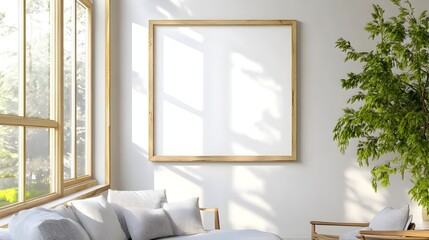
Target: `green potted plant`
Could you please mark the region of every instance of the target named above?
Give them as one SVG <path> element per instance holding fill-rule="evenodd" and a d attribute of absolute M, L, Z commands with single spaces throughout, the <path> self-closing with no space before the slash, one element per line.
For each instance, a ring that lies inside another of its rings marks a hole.
<path fill-rule="evenodd" d="M 384 187 L 390 185 L 390 175 L 395 174 L 401 174 L 403 179 L 409 176 L 413 185 L 408 194 L 423 207 L 429 210 L 429 57 L 429 18 L 426 11 L 417 14 L 409 0 L 390 0 L 399 9 L 399 15 L 388 18 L 384 16 L 385 11 L 378 5 L 373 5 L 372 21 L 367 24 L 365 28 L 372 40 L 376 41 L 375 47 L 369 51 L 357 51 L 350 42 L 340 37 L 336 43 L 336 47 L 346 54 L 345 61 L 360 62 L 363 66 L 361 71 L 348 73 L 347 77 L 341 80 L 342 88 L 346 90 L 352 90 L 353 94 L 347 102 L 350 106 L 345 108 L 334 129 L 334 139 L 338 144 L 340 149 L 343 154 L 353 138 L 357 140 L 356 155 L 360 166 L 372 166 L 372 186 L 376 192 L 379 185 Z"/>

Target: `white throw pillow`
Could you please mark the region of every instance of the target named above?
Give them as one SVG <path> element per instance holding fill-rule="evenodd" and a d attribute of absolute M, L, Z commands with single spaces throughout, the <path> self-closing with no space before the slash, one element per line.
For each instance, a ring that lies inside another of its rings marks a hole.
<path fill-rule="evenodd" d="M 171 236 L 174 234 L 172 226 L 169 218 L 163 208 L 155 209 L 133 208 L 129 208 L 124 211 L 125 220 L 132 239 L 135 240 L 148 240 L 163 237 Z"/>
<path fill-rule="evenodd" d="M 409 218 L 409 207 L 408 205 L 398 209 L 394 209 L 390 207 L 387 207 L 377 213 L 371 221 L 369 225 L 369 227 L 375 230 L 395 231 L 402 230 L 406 229 L 409 226 L 406 226 Z"/>
<path fill-rule="evenodd" d="M 69 207 L 67 207 L 63 205 L 60 205 L 56 207 L 52 210 L 55 212 L 66 218 L 72 219 L 74 221 L 80 224 L 80 222 L 76 215 L 74 214 L 73 210 Z"/>
<path fill-rule="evenodd" d="M 63 219 L 58 219 L 56 220 L 52 219 L 43 221 L 38 227 L 39 232 L 40 230 L 41 239 L 46 240 L 75 240 L 80 239 L 78 240 L 89 239 L 89 237 L 86 232 L 83 234 L 84 230 L 80 228 L 76 228 L 75 224 L 69 219 L 65 218 Z"/>
<path fill-rule="evenodd" d="M 403 230 L 408 230 L 408 227 L 409 229 L 411 222 L 412 224 L 413 216 L 413 215 L 409 215 L 408 219 L 405 226 Z"/>
<path fill-rule="evenodd" d="M 48 209 L 40 208 L 35 208 L 28 210 L 23 210 L 13 217 L 9 225 L 10 232 L 12 239 L 38 240 L 43 239 L 50 239 L 46 236 L 57 236 L 56 240 L 62 240 L 77 239 L 88 240 L 90 239 L 88 235 L 82 227 L 77 223 L 71 219 L 65 218 L 59 214 Z M 55 232 L 59 229 L 53 228 L 43 228 L 50 222 L 57 222 L 61 220 L 60 225 L 67 225 L 68 232 L 60 236 Z"/>
<path fill-rule="evenodd" d="M 166 201 L 166 197 L 165 190 L 151 190 L 129 191 L 120 191 L 108 189 L 107 201 L 112 204 L 112 206 L 117 216 L 121 226 L 121 227 L 129 240 L 130 236 L 125 219 L 124 214 L 124 209 L 127 208 L 151 208 L 149 209 L 161 208 Z"/>
<path fill-rule="evenodd" d="M 103 196 L 96 197 L 80 200 L 71 201 L 70 206 L 80 221 L 82 225 L 88 233 L 91 239 L 92 240 L 125 240 L 127 239 L 121 227 L 117 217 L 112 207 L 106 200 Z"/>
<path fill-rule="evenodd" d="M 199 209 L 198 198 L 190 198 L 192 199 L 184 200 L 179 202 L 169 203 L 164 203 L 164 209 L 170 218 L 173 229 L 175 235 L 187 235 L 200 233 L 204 232 L 200 211 Z"/>

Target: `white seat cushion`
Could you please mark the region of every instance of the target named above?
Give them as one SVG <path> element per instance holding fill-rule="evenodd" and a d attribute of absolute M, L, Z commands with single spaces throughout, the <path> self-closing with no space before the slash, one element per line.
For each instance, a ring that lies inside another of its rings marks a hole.
<path fill-rule="evenodd" d="M 5 228 L 0 228 L 0 239 L 3 240 L 12 240 L 12 239 L 9 229 Z"/>
<path fill-rule="evenodd" d="M 368 227 L 365 228 L 357 229 L 344 233 L 339 236 L 339 240 L 356 240 L 360 239 L 357 237 L 361 234 L 358 233 L 361 231 L 371 231 L 372 229 Z"/>
<path fill-rule="evenodd" d="M 248 229 L 246 230 L 215 230 L 204 233 L 194 235 L 182 236 L 169 237 L 165 238 L 160 238 L 160 240 L 218 240 L 282 240 L 280 237 L 272 233 L 264 232 L 256 230 Z"/>

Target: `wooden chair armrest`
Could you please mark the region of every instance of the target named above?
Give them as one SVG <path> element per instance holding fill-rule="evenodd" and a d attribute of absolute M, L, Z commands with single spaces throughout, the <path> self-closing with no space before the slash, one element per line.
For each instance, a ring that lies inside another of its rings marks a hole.
<path fill-rule="evenodd" d="M 310 221 L 311 226 L 312 225 L 329 226 L 340 226 L 357 227 L 368 227 L 369 225 L 369 223 L 353 223 L 339 222 L 335 222 L 317 221 Z"/>
<path fill-rule="evenodd" d="M 370 223 L 355 223 L 337 222 L 317 221 L 310 221 L 311 227 L 311 239 L 326 240 L 337 239 L 335 240 L 339 239 L 339 236 L 337 235 L 323 234 L 316 232 L 316 226 L 325 226 L 344 227 L 368 227 Z"/>
<path fill-rule="evenodd" d="M 359 239 L 366 240 L 428 240 L 429 238 L 423 237 L 411 237 L 393 236 L 382 236 L 370 235 L 362 236 L 364 235 L 356 237 Z"/>
<path fill-rule="evenodd" d="M 201 211 L 205 212 L 203 211 L 213 212 L 214 216 L 214 221 L 215 229 L 218 230 L 220 229 L 220 225 L 219 214 L 218 208 L 200 208 L 200 212 Z"/>
<path fill-rule="evenodd" d="M 412 240 L 420 240 L 425 239 L 429 240 L 429 230 L 405 230 L 403 231 L 360 231 L 361 239 L 390 239 L 395 240 L 393 239 Z"/>

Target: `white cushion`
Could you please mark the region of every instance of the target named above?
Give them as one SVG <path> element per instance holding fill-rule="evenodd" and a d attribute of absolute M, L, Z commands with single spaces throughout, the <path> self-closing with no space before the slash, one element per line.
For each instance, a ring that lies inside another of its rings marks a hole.
<path fill-rule="evenodd" d="M 64 240 L 75 239 L 90 240 L 89 236 L 81 226 L 73 220 L 65 218 L 59 214 L 48 209 L 40 208 L 35 208 L 33 209 L 20 211 L 18 214 L 13 217 L 9 225 L 10 232 L 12 239 L 38 240 L 43 239 L 43 236 L 51 236 L 56 229 L 49 229 L 42 227 L 49 222 L 53 222 L 60 221 L 67 226 L 68 231 L 66 235 L 58 236 L 57 240 Z"/>
<path fill-rule="evenodd" d="M 365 228 L 357 229 L 344 233 L 339 236 L 339 240 L 357 240 L 360 238 L 356 238 L 360 235 L 359 232 L 362 231 L 371 231 L 372 229 L 368 227 Z"/>
<path fill-rule="evenodd" d="M 194 235 L 186 236 L 179 236 L 169 237 L 158 239 L 167 240 L 283 240 L 280 237 L 272 233 L 264 232 L 252 229 L 244 229 L 240 230 L 215 230 L 204 233 Z"/>
<path fill-rule="evenodd" d="M 80 200 L 71 201 L 70 206 L 80 221 L 82 225 L 88 233 L 91 239 L 92 240 L 125 240 L 127 239 L 120 225 L 117 217 L 111 205 L 107 202 L 103 196 L 96 197 Z"/>
<path fill-rule="evenodd" d="M 374 230 L 384 230 L 389 231 L 389 230 L 393 231 L 402 230 L 406 229 L 409 226 L 406 226 L 409 218 L 409 207 L 408 205 L 398 209 L 394 209 L 390 207 L 387 207 L 382 210 L 376 214 L 368 226 Z"/>
<path fill-rule="evenodd" d="M 56 207 L 52 210 L 55 212 L 66 218 L 72 219 L 74 221 L 80 224 L 80 222 L 76 215 L 74 214 L 73 210 L 69 207 L 67 207 L 63 205 L 60 205 Z"/>
<path fill-rule="evenodd" d="M 129 240 L 130 236 L 125 219 L 124 214 L 124 208 L 149 208 L 153 209 L 162 207 L 163 204 L 167 201 L 166 198 L 165 190 L 151 190 L 129 191 L 122 191 L 112 190 L 108 189 L 107 201 L 112 204 L 114 210 L 118 217 L 121 227 Z"/>
<path fill-rule="evenodd" d="M 198 198 L 190 198 L 192 199 L 184 200 L 179 202 L 169 203 L 164 203 L 164 209 L 168 215 L 170 217 L 173 229 L 175 235 L 187 235 L 200 233 L 204 232 L 204 229 L 202 223 L 200 211 L 199 209 Z"/>
<path fill-rule="evenodd" d="M 60 219 L 54 220 L 52 219 L 43 221 L 38 227 L 39 231 L 40 231 L 41 239 L 46 240 L 65 240 L 90 239 L 86 232 L 83 234 L 84 229 L 80 228 L 80 229 L 76 228 L 72 220 L 64 218 L 65 219 Z"/>
<path fill-rule="evenodd" d="M 148 240 L 157 238 L 161 237 L 165 237 L 173 235 L 173 229 L 169 218 L 163 208 L 155 209 L 133 208 L 129 208 L 124 211 L 124 215 L 126 220 L 127 227 L 133 240 Z"/>
<path fill-rule="evenodd" d="M 408 230 L 409 227 L 412 222 L 413 218 L 413 215 L 409 215 L 408 219 L 405 226 L 403 230 Z"/>
<path fill-rule="evenodd" d="M 0 239 L 3 240 L 12 240 L 12 238 L 10 232 L 8 228 L 0 228 Z"/>

